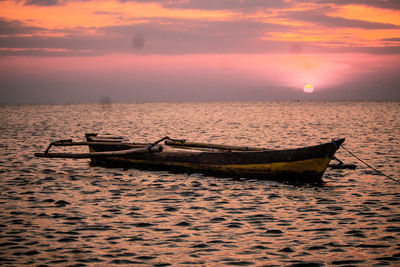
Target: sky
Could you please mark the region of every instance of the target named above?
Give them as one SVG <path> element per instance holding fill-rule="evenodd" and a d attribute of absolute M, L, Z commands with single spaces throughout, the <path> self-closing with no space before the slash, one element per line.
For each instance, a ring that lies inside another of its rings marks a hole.
<path fill-rule="evenodd" d="M 184 101 L 254 101 L 287 100 L 400 100 L 400 0 L 219 0 L 125 0 L 106 1 L 86 0 L 0 0 L 0 104 L 81 103 L 105 101 L 124 102 Z"/>

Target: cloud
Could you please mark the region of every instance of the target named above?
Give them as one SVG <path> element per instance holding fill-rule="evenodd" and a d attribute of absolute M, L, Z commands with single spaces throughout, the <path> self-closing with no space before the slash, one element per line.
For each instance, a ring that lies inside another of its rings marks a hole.
<path fill-rule="evenodd" d="M 400 38 L 386 38 L 381 40 L 385 41 L 396 42 L 400 42 Z"/>
<path fill-rule="evenodd" d="M 172 54 L 221 53 L 252 53 L 263 52 L 268 53 L 281 51 L 288 52 L 290 45 L 277 42 L 260 40 L 264 33 L 270 31 L 288 30 L 289 26 L 265 23 L 249 20 L 227 21 L 165 19 L 154 19 L 149 22 L 124 25 L 84 29 L 88 31 L 95 31 L 97 34 L 86 34 L 78 29 L 66 29 L 67 34 L 60 36 L 43 36 L 33 34 L 29 36 L 14 36 L 0 37 L 0 48 L 4 48 L 1 54 L 6 55 L 6 48 L 13 48 L 8 51 L 10 54 L 45 55 L 53 56 L 58 53 L 62 56 L 91 55 L 102 55 L 110 53 Z M 41 28 L 31 29 L 32 32 Z M 15 26 L 21 23 L 14 22 Z"/>
<path fill-rule="evenodd" d="M 217 0 L 173 0 L 175 1 L 167 0 L 118 0 L 122 3 L 130 2 L 143 3 L 154 3 L 159 4 L 167 8 L 190 9 L 217 10 L 249 10 L 272 9 L 283 9 L 293 7 L 299 4 L 304 4 L 304 1 L 298 0 L 287 1 L 285 0 L 271 0 L 267 1 L 263 0 Z M 354 4 L 387 9 L 400 9 L 400 1 L 396 0 L 365 0 L 361 1 L 357 0 L 309 0 L 306 4 L 312 4 L 325 5 L 329 4 L 339 6 Z M 67 0 L 15 0 L 15 2 L 24 4 L 25 5 L 48 6 L 53 6 L 66 4 Z M 92 0 L 68 0 L 68 2 L 86 2 Z"/>
<path fill-rule="evenodd" d="M 400 54 L 400 45 L 396 45 L 398 46 L 392 46 L 374 47 L 368 47 L 353 49 L 353 51 L 357 51 L 361 53 L 369 54 L 382 55 L 396 55 Z"/>
<path fill-rule="evenodd" d="M 112 26 L 98 29 L 102 36 L 114 36 L 120 42 L 130 41 L 135 49 L 140 49 L 140 53 L 169 54 L 217 53 L 250 53 L 275 51 L 282 50 L 282 45 L 269 41 L 265 41 L 261 39 L 265 32 L 284 30 L 291 27 L 277 24 L 272 24 L 248 20 L 226 21 L 191 20 L 167 19 L 154 19 L 150 22 L 130 25 Z"/>
<path fill-rule="evenodd" d="M 245 1 L 239 0 L 217 0 L 219 1 L 211 0 L 201 0 L 173 1 L 157 1 L 166 7 L 171 8 L 199 9 L 210 10 L 256 10 L 268 8 L 278 9 L 287 8 L 294 4 L 287 1 L 281 0 L 272 0 L 268 1 L 262 0 L 249 0 Z"/>
<path fill-rule="evenodd" d="M 400 1 L 396 0 L 365 0 L 361 1 L 357 0 L 313 0 L 315 1 L 310 1 L 317 4 L 332 4 L 340 6 L 345 5 L 349 5 L 353 4 L 358 5 L 362 5 L 379 8 L 392 9 L 400 9 Z"/>
<path fill-rule="evenodd" d="M 295 0 L 290 1 L 282 0 L 271 0 L 267 1 L 263 0 L 205 0 L 155 0 L 151 1 L 145 0 L 118 0 L 121 2 L 132 2 L 147 3 L 151 2 L 160 4 L 165 7 L 170 8 L 192 9 L 215 10 L 249 10 L 272 9 L 284 9 L 303 4 L 332 5 L 341 6 L 353 4 L 358 5 L 362 5 L 379 8 L 392 9 L 400 9 L 400 1 L 396 0 L 362 0 L 364 1 L 356 0 L 307 0 L 309 1 Z"/>
<path fill-rule="evenodd" d="M 387 23 L 379 23 L 353 19 L 349 19 L 338 17 L 329 16 L 322 13 L 318 10 L 309 10 L 305 11 L 300 11 L 288 12 L 287 15 L 288 18 L 305 22 L 309 22 L 313 23 L 317 25 L 322 25 L 326 27 L 335 28 L 350 28 L 373 29 L 400 29 L 398 25 Z"/>
<path fill-rule="evenodd" d="M 31 34 L 38 31 L 43 30 L 45 30 L 43 28 L 32 26 L 27 25 L 27 24 L 17 20 L 8 20 L 0 17 L 0 36 L 8 35 L 27 34 Z"/>
<path fill-rule="evenodd" d="M 64 33 L 60 35 L 39 35 L 43 28 L 26 26 L 23 22 L 1 20 L 0 27 L 0 56 L 15 55 L 48 56 L 92 56 L 116 53 L 135 54 L 192 54 L 217 53 L 226 54 L 283 53 L 289 54 L 339 52 L 355 52 L 359 51 L 380 54 L 399 54 L 399 48 L 391 46 L 385 47 L 363 47 L 353 46 L 337 48 L 323 47 L 317 42 L 278 41 L 271 39 L 267 40 L 262 38 L 272 32 L 290 33 L 298 29 L 294 26 L 269 23 L 253 20 L 241 19 L 230 21 L 191 20 L 177 19 L 157 18 L 141 23 L 93 28 L 82 28 L 53 30 L 53 33 Z M 327 23 L 333 23 L 325 16 L 320 16 Z M 293 16 L 307 16 L 303 13 L 291 14 Z M 384 41 L 392 41 L 396 39 L 390 39 Z M 343 24 L 348 25 L 346 20 Z"/>
<path fill-rule="evenodd" d="M 61 5 L 65 3 L 65 0 L 27 0 L 22 2 L 24 2 L 24 5 L 28 5 L 43 6 L 54 6 Z"/>
<path fill-rule="evenodd" d="M 93 40 L 77 37 L 79 36 L 61 37 L 40 37 L 42 36 L 20 37 L 0 37 L 0 48 L 1 50 L 0 55 L 4 56 L 15 55 L 44 56 L 86 56 L 100 54 L 99 52 L 95 53 L 94 52 L 101 50 L 98 40 Z"/>
<path fill-rule="evenodd" d="M 181 1 L 159 0 L 119 0 L 120 3 L 125 3 L 130 2 L 137 3 L 152 4 L 150 3 L 158 4 L 166 8 L 183 9 L 190 9 L 213 10 L 257 10 L 261 9 L 270 8 L 277 9 L 288 8 L 296 4 L 296 1 L 274 0 L 264 1 L 266 0 L 245 0 L 247 1 L 239 0 L 185 0 Z M 69 2 L 87 2 L 92 0 L 23 0 L 15 0 L 15 2 L 22 3 L 25 5 L 46 6 L 52 6 L 63 5 Z"/>

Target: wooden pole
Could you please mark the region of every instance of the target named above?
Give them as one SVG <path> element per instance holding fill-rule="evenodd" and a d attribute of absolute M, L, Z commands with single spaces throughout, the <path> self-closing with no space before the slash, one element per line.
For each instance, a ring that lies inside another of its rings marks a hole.
<path fill-rule="evenodd" d="M 104 157 L 123 156 L 138 153 L 155 152 L 159 152 L 163 151 L 161 146 L 156 146 L 150 149 L 147 147 L 135 148 L 117 151 L 92 152 L 90 153 L 45 153 L 47 152 L 41 153 L 35 153 L 35 157 L 56 158 L 94 158 Z"/>
<path fill-rule="evenodd" d="M 165 144 L 170 146 L 187 147 L 209 148 L 211 148 L 225 150 L 248 151 L 267 151 L 267 149 L 263 148 L 249 147 L 235 146 L 227 145 L 211 144 L 205 143 L 191 142 L 169 141 L 165 141 Z"/>

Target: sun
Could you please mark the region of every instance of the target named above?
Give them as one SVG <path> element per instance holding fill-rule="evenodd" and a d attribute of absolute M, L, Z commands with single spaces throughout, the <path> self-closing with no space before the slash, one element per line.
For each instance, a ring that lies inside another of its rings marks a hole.
<path fill-rule="evenodd" d="M 304 85 L 303 89 L 305 93 L 313 93 L 314 89 L 314 88 L 311 84 L 308 84 Z"/>

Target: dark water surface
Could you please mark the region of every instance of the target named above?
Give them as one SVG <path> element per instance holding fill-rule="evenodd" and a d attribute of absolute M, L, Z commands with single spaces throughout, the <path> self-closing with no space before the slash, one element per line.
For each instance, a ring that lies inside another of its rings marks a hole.
<path fill-rule="evenodd" d="M 177 266 L 400 266 L 400 185 L 371 171 L 342 149 L 336 155 L 346 163 L 358 164 L 357 170 L 338 170 L 328 169 L 324 176 L 327 185 L 320 187 L 298 187 L 269 181 L 221 179 L 197 174 L 180 174 L 136 170 L 111 169 L 90 166 L 87 160 L 33 158 L 33 153 L 43 151 L 50 141 L 69 138 L 81 141 L 85 132 L 99 132 L 127 136 L 132 141 L 154 141 L 166 135 L 194 141 L 279 148 L 312 145 L 340 137 L 346 137 L 345 146 L 384 173 L 398 179 L 400 171 L 400 102 L 239 102 L 235 103 L 151 103 L 147 104 L 0 106 L 0 266 L 99 266 L 110 265 Z"/>

